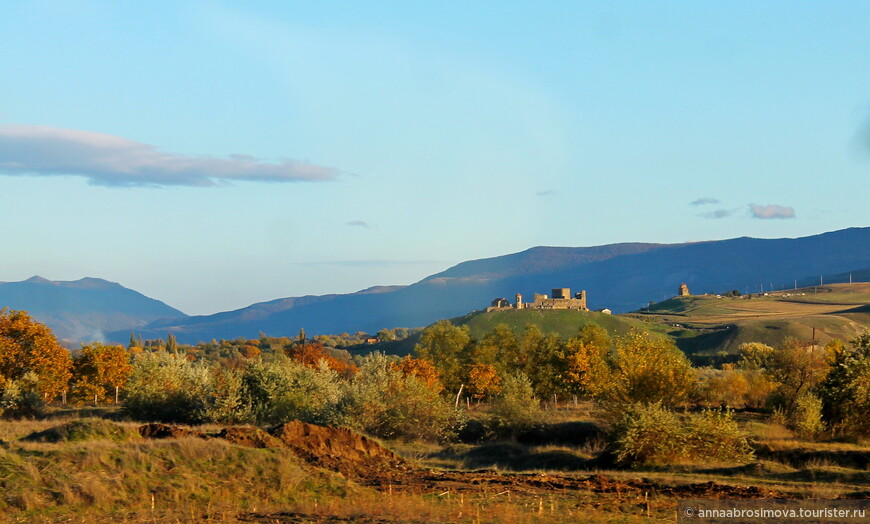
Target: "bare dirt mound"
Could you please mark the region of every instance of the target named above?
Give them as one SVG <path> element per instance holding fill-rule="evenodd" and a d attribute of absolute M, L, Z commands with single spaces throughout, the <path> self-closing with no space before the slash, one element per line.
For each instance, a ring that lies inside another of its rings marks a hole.
<path fill-rule="evenodd" d="M 231 443 L 245 447 L 258 448 L 281 448 L 285 447 L 281 440 L 258 428 L 252 427 L 229 427 L 222 430 L 216 437 L 224 439 Z"/>
<path fill-rule="evenodd" d="M 158 423 L 150 423 L 139 427 L 138 431 L 141 436 L 145 438 L 161 439 L 168 438 L 182 438 L 187 437 L 208 438 L 208 435 L 200 431 L 183 428 L 181 427 Z"/>
<path fill-rule="evenodd" d="M 291 450 L 301 458 L 312 465 L 340 472 L 346 476 L 353 478 L 372 478 L 392 475 L 409 469 L 405 460 L 373 440 L 358 434 L 349 429 L 319 426 L 298 421 L 293 421 L 267 429 L 268 433 L 282 442 L 284 446 Z"/>
<path fill-rule="evenodd" d="M 208 435 L 200 431 L 164 424 L 153 423 L 138 427 L 141 437 L 158 439 L 167 438 L 198 437 L 202 438 L 217 437 L 237 445 L 254 448 L 278 448 L 287 449 L 305 462 L 314 466 L 338 472 L 349 478 L 360 480 L 388 479 L 412 470 L 405 460 L 375 441 L 346 428 L 327 427 L 296 421 L 292 421 L 272 427 L 265 431 L 255 427 L 226 427 L 217 434 Z"/>

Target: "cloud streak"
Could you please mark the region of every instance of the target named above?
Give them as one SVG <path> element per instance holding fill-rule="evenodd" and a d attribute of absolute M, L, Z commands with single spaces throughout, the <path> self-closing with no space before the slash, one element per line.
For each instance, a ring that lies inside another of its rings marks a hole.
<path fill-rule="evenodd" d="M 691 205 L 696 206 L 712 204 L 719 204 L 720 202 L 719 200 L 714 198 L 708 197 L 702 197 L 704 198 L 699 198 L 692 202 L 691 201 Z"/>
<path fill-rule="evenodd" d="M 61 176 L 83 176 L 93 185 L 116 187 L 143 186 L 159 187 L 170 186 L 209 187 L 233 181 L 271 182 L 324 181 L 335 179 L 339 174 L 337 169 L 296 161 L 267 162 L 248 155 L 232 155 L 226 158 L 203 156 L 190 156 L 159 151 L 155 146 L 112 135 L 87 131 L 18 124 L 0 126 L 0 175 Z"/>
<path fill-rule="evenodd" d="M 346 222 L 346 225 L 353 227 L 359 227 L 367 229 L 372 229 L 375 227 L 365 221 L 361 220 L 354 220 Z"/>
<path fill-rule="evenodd" d="M 795 218 L 795 213 L 794 208 L 772 204 L 764 206 L 753 204 L 749 204 L 749 210 L 752 217 L 760 219 L 786 219 Z"/>
<path fill-rule="evenodd" d="M 717 210 L 700 214 L 699 216 L 710 219 L 719 219 L 728 217 L 733 216 L 734 210 L 724 209 L 717 209 Z"/>

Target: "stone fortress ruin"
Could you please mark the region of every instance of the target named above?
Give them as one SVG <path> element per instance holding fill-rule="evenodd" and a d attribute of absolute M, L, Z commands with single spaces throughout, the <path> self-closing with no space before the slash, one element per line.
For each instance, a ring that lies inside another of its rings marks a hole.
<path fill-rule="evenodd" d="M 588 311 L 586 295 L 586 291 L 583 290 L 571 297 L 571 293 L 569 288 L 552 288 L 552 299 L 544 294 L 535 293 L 533 296 L 533 302 L 524 303 L 522 295 L 518 293 L 515 296 L 515 303 L 511 304 L 506 298 L 496 298 L 486 310 L 486 312 L 510 310 L 529 309 L 576 310 L 583 311 Z"/>

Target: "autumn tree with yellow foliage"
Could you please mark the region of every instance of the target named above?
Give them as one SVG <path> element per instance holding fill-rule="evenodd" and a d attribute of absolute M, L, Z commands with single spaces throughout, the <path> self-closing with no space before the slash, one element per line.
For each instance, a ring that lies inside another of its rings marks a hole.
<path fill-rule="evenodd" d="M 392 363 L 391 367 L 400 371 L 405 375 L 414 376 L 429 388 L 436 392 L 440 392 L 444 389 L 434 364 L 429 360 L 421 358 L 414 358 L 408 355 L 398 362 Z"/>
<path fill-rule="evenodd" d="M 658 403 L 668 408 L 685 402 L 695 387 L 695 374 L 690 362 L 683 352 L 678 349 L 671 340 L 648 333 L 634 331 L 627 335 L 616 339 L 614 353 L 608 360 L 607 365 L 597 369 L 589 381 L 593 395 L 604 404 L 614 406 L 624 406 L 636 403 L 649 404 Z"/>
<path fill-rule="evenodd" d="M 469 385 L 468 389 L 474 399 L 479 399 L 500 393 L 502 389 L 501 384 L 502 380 L 494 366 L 490 364 L 473 364 L 469 370 L 469 375 L 468 379 Z"/>
<path fill-rule="evenodd" d="M 98 343 L 93 343 L 88 345 L 84 345 L 73 361 L 73 383 L 72 390 L 74 399 L 79 403 L 83 403 L 92 401 L 97 403 L 117 400 L 119 391 L 126 383 L 133 369 L 129 352 L 119 345 L 105 345 Z"/>
<path fill-rule="evenodd" d="M 45 402 L 49 402 L 67 390 L 71 372 L 71 358 L 68 350 L 61 346 L 48 326 L 34 320 L 24 311 L 9 310 L 5 308 L 0 311 L 0 389 L 5 389 L 26 376 L 31 379 L 36 393 Z"/>

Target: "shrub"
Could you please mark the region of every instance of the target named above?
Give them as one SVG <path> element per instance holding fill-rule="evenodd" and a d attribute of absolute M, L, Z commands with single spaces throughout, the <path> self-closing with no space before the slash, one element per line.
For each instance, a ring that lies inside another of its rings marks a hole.
<path fill-rule="evenodd" d="M 732 462 L 744 462 L 752 459 L 752 450 L 746 434 L 740 430 L 730 410 L 722 410 L 712 409 L 694 413 L 688 413 L 681 416 L 683 424 L 681 428 L 690 459 Z"/>
<path fill-rule="evenodd" d="M 196 423 L 204 420 L 207 397 L 211 388 L 211 378 L 208 368 L 201 364 L 188 361 L 183 355 L 164 352 L 145 352 L 135 356 L 132 373 L 127 384 L 127 397 L 124 404 L 124 411 L 130 416 L 139 420 Z"/>
<path fill-rule="evenodd" d="M 701 398 L 707 405 L 722 406 L 733 408 L 740 408 L 746 406 L 746 400 L 749 390 L 749 383 L 742 370 L 725 369 L 719 370 L 706 368 L 702 370 L 697 370 L 699 381 L 699 394 Z"/>
<path fill-rule="evenodd" d="M 38 392 L 38 378 L 35 373 L 30 372 L 25 374 L 17 380 L 6 381 L 0 391 L 0 416 L 7 418 L 18 418 L 35 417 L 41 414 L 45 404 Z"/>
<path fill-rule="evenodd" d="M 250 405 L 245 396 L 244 382 L 242 373 L 236 369 L 220 368 L 213 373 L 212 380 L 212 389 L 204 409 L 204 418 L 213 422 L 233 424 L 253 422 L 254 418 Z"/>
<path fill-rule="evenodd" d="M 242 380 L 244 384 L 239 403 L 248 406 L 256 423 L 276 424 L 293 420 L 325 425 L 340 425 L 346 421 L 345 415 L 347 399 L 347 393 L 345 383 L 336 371 L 323 361 L 313 368 L 292 359 L 280 357 L 272 361 L 251 363 L 243 372 Z"/>
<path fill-rule="evenodd" d="M 825 425 L 822 419 L 822 401 L 816 396 L 809 393 L 805 393 L 799 397 L 795 403 L 794 409 L 789 417 L 788 426 L 803 438 L 814 439 L 820 435 L 825 429 Z"/>
<path fill-rule="evenodd" d="M 680 420 L 676 413 L 658 404 L 634 404 L 624 412 L 623 418 L 613 429 L 613 437 L 617 460 L 622 463 L 635 463 L 668 462 L 682 458 L 686 451 L 680 433 Z"/>
<path fill-rule="evenodd" d="M 502 383 L 502 392 L 493 399 L 490 409 L 490 427 L 496 434 L 503 435 L 515 434 L 540 424 L 543 419 L 543 413 L 538 400 L 535 396 L 530 379 L 523 373 L 507 374 Z"/>
<path fill-rule="evenodd" d="M 637 465 L 651 463 L 668 463 L 684 461 L 709 461 L 736 462 L 752 460 L 752 453 L 746 435 L 740 431 L 728 410 L 706 410 L 699 413 L 678 414 L 659 403 L 650 404 L 634 403 L 626 409 L 621 419 L 612 429 L 611 435 L 616 457 L 619 462 Z"/>
<path fill-rule="evenodd" d="M 697 370 L 699 383 L 698 392 L 700 400 L 710 406 L 726 406 L 730 408 L 741 408 L 745 407 L 756 408 L 764 407 L 777 385 L 768 379 L 762 370 L 756 369 L 735 369 L 731 364 L 725 364 L 721 370 L 706 368 Z"/>
<path fill-rule="evenodd" d="M 378 437 L 387 438 L 422 439 L 445 439 L 451 436 L 461 418 L 455 409 L 433 389 L 414 375 L 406 374 L 392 365 L 391 360 L 381 353 L 373 353 L 363 358 L 359 371 L 353 378 L 350 387 L 350 423 L 354 428 Z"/>

